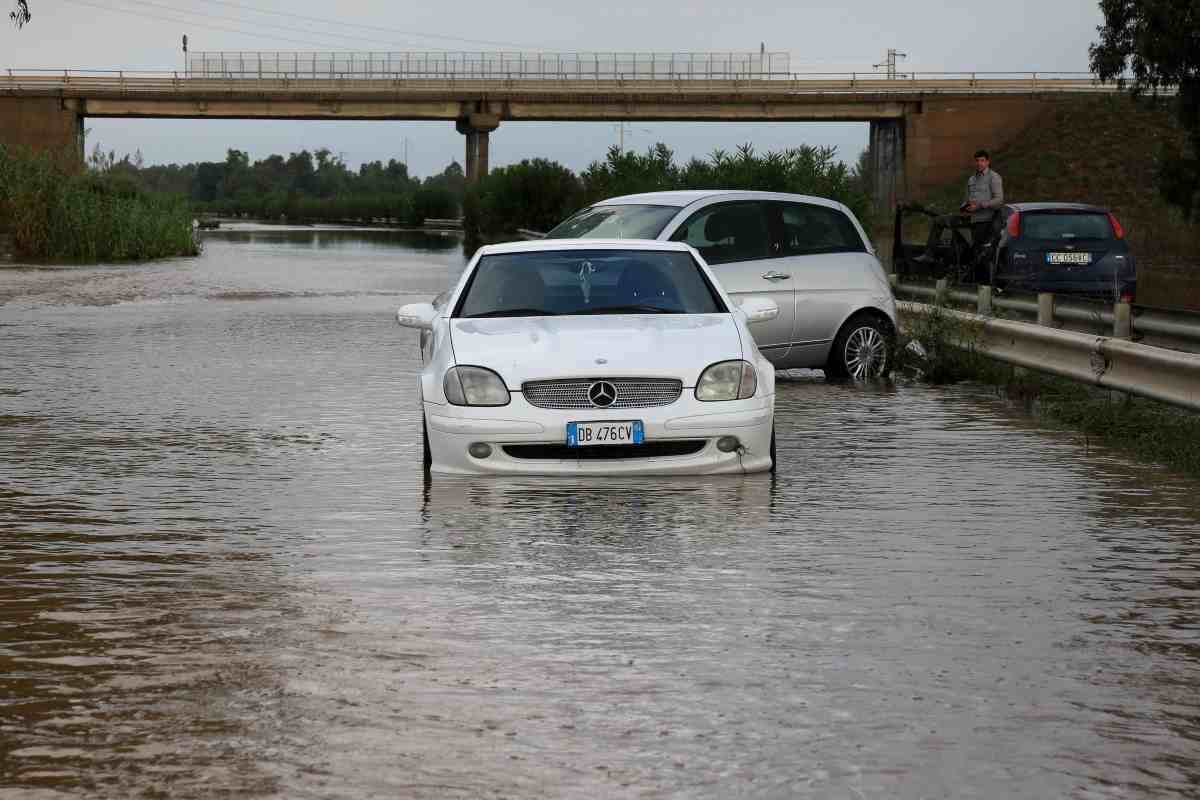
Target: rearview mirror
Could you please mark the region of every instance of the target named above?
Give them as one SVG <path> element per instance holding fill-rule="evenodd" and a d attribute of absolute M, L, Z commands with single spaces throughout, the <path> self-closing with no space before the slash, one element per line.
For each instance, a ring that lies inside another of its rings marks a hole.
<path fill-rule="evenodd" d="M 397 313 L 397 320 L 400 325 L 406 327 L 427 330 L 431 329 L 438 313 L 432 303 L 412 303 L 401 307 Z"/>
<path fill-rule="evenodd" d="M 779 306 L 771 299 L 764 296 L 746 296 L 735 301 L 739 309 L 750 324 L 771 321 L 779 316 Z"/>

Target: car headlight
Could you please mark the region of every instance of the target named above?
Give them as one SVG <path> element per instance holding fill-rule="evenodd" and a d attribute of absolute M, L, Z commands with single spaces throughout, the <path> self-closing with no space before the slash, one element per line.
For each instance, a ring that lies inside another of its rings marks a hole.
<path fill-rule="evenodd" d="M 700 401 L 727 401 L 751 398 L 757 389 L 757 376 L 754 366 L 746 361 L 736 360 L 716 363 L 705 369 L 696 385 L 695 396 Z"/>
<path fill-rule="evenodd" d="M 510 401 L 510 395 L 503 381 L 498 374 L 486 368 L 471 366 L 451 367 L 445 374 L 443 385 L 445 396 L 451 404 L 461 406 L 506 406 Z"/>

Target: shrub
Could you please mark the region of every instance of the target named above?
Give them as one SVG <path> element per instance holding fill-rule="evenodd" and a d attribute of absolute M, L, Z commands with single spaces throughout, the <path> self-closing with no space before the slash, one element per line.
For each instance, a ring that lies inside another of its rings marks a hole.
<path fill-rule="evenodd" d="M 580 192 L 579 181 L 569 169 L 557 163 L 542 159 L 533 159 L 495 170 L 468 191 L 464 203 L 464 225 L 473 231 L 492 234 L 513 231 L 519 228 L 530 228 L 546 232 L 578 207 Z"/>

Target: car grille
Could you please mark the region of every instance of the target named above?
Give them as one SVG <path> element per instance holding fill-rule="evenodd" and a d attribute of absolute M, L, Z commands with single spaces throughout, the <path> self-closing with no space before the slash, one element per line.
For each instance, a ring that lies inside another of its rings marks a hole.
<path fill-rule="evenodd" d="M 621 445 L 582 447 L 569 447 L 564 444 L 547 444 L 503 445 L 503 451 L 512 458 L 532 460 L 613 460 L 666 457 L 691 455 L 700 452 L 707 444 L 707 440 L 671 440 L 669 441 L 648 442 L 640 445 Z"/>
<path fill-rule="evenodd" d="M 591 409 L 595 407 L 588 398 L 588 389 L 597 381 L 602 380 L 612 384 L 616 390 L 616 401 L 605 408 L 618 409 L 643 408 L 669 405 L 680 397 L 682 390 L 682 381 L 669 379 L 608 378 L 529 381 L 522 385 L 522 391 L 529 404 L 542 408 L 553 409 Z"/>

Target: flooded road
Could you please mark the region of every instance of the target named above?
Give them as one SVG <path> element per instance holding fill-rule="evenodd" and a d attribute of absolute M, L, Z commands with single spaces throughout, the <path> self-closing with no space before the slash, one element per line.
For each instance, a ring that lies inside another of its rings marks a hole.
<path fill-rule="evenodd" d="M 899 384 L 853 388 L 801 372 L 778 386 L 778 475 L 678 480 L 423 480 L 415 393 L 416 333 L 395 326 L 396 307 L 438 293 L 464 266 L 459 242 L 382 232 L 248 230 L 210 235 L 200 259 L 113 268 L 0 270 L 0 797 L 13 798 L 173 796 L 314 798 L 479 797 L 1189 798 L 1200 790 L 1200 483 L 1094 448 L 1070 433 L 1045 430 L 979 390 Z"/>

